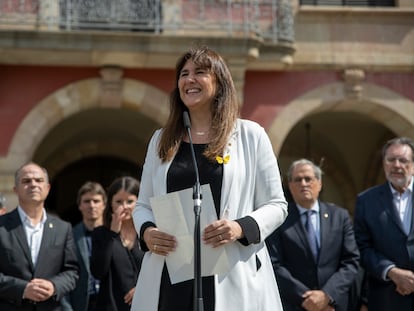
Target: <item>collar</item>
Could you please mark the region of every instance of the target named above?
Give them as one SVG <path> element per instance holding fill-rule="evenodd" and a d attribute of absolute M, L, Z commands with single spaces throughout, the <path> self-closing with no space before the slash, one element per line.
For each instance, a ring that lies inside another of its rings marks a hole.
<path fill-rule="evenodd" d="M 392 193 L 392 194 L 395 198 L 396 195 L 401 195 L 393 186 L 391 183 L 392 182 L 388 182 L 388 184 Z M 413 188 L 414 178 L 411 178 L 410 184 L 409 184 L 407 188 L 404 192 L 405 194 L 408 190 L 410 194 L 413 192 Z"/>
<path fill-rule="evenodd" d="M 318 214 L 320 210 L 319 202 L 318 199 L 310 209 L 306 208 L 303 207 L 296 203 L 297 208 L 299 212 L 301 215 L 309 210 L 313 210 Z"/>
<path fill-rule="evenodd" d="M 22 223 L 33 227 L 29 217 L 22 208 L 21 208 L 19 204 L 17 207 L 18 213 Z M 43 207 L 42 214 L 42 218 L 38 225 L 44 225 L 47 219 L 47 217 L 45 209 Z"/>

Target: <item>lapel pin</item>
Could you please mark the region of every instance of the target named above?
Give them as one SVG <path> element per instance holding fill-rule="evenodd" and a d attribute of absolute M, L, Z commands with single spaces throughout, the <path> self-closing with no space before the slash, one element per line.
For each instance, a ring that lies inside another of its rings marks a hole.
<path fill-rule="evenodd" d="M 328 213 L 324 213 L 324 218 L 328 218 Z"/>
<path fill-rule="evenodd" d="M 53 229 L 51 228 L 53 228 L 53 223 L 49 223 L 49 228 Z"/>

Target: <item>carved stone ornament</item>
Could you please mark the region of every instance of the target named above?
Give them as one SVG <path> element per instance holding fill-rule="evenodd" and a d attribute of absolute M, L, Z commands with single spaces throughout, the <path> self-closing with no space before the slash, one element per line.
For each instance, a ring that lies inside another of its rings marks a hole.
<path fill-rule="evenodd" d="M 101 97 L 100 95 L 101 106 L 106 107 L 111 107 L 116 108 L 121 106 L 122 98 L 122 83 L 123 69 L 118 66 L 105 66 L 100 69 L 101 79 Z"/>
<path fill-rule="evenodd" d="M 350 68 L 352 69 L 345 69 L 344 72 L 343 76 L 344 82 L 345 83 L 344 88 L 345 96 L 350 99 L 360 99 L 363 88 L 362 84 L 365 79 L 365 74 L 364 70 L 355 68 Z"/>

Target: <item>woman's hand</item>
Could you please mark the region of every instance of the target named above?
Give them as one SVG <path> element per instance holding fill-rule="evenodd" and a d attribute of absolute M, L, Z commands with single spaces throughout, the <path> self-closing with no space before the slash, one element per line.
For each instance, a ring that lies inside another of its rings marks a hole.
<path fill-rule="evenodd" d="M 171 252 L 175 251 L 177 243 L 175 237 L 171 235 L 161 231 L 155 227 L 149 227 L 144 231 L 143 238 L 148 248 L 154 253 L 159 255 L 166 256 Z"/>
<path fill-rule="evenodd" d="M 124 302 L 129 305 L 131 305 L 135 290 L 135 287 L 133 287 L 133 288 L 129 290 L 129 291 L 124 297 Z"/>
<path fill-rule="evenodd" d="M 112 214 L 111 226 L 110 229 L 115 232 L 118 233 L 120 232 L 122 225 L 122 223 L 125 218 L 127 213 L 124 206 L 119 206 L 118 207 Z"/>
<path fill-rule="evenodd" d="M 242 229 L 239 224 L 235 221 L 229 220 L 223 219 L 225 220 L 220 220 L 216 221 L 209 225 L 204 229 L 203 238 L 204 243 L 212 246 L 213 247 L 217 247 L 225 244 L 230 243 L 243 237 Z"/>

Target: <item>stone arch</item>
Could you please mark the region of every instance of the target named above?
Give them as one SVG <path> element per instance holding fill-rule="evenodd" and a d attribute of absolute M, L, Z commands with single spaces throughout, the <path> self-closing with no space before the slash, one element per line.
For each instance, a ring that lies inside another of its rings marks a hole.
<path fill-rule="evenodd" d="M 386 88 L 367 83 L 361 84 L 361 94 L 357 97 L 350 97 L 346 91 L 345 84 L 339 82 L 322 86 L 311 91 L 297 98 L 286 106 L 278 115 L 268 129 L 268 133 L 273 145 L 274 150 L 276 154 L 280 153 L 285 140 L 292 129 L 303 119 L 317 113 L 326 112 L 354 112 L 366 116 L 371 119 L 376 121 L 396 134 L 400 136 L 409 136 L 414 137 L 414 102 Z M 341 192 L 348 208 L 352 213 L 357 190 L 354 186 L 350 177 L 346 174 L 341 174 L 335 169 L 327 167 L 324 172 L 329 175 L 336 184 L 341 185 Z M 367 169 L 370 178 L 375 181 L 377 176 L 373 172 L 381 163 L 373 154 L 372 161 Z M 382 146 L 377 146 L 378 151 Z M 332 148 L 336 148 L 333 144 Z"/>
<path fill-rule="evenodd" d="M 36 105 L 24 119 L 15 134 L 12 140 L 7 157 L 17 158 L 21 163 L 30 159 L 39 143 L 50 129 L 58 123 L 69 116 L 87 109 L 93 108 L 102 107 L 100 100 L 101 84 L 100 79 L 89 79 L 76 82 L 68 85 L 58 90 L 44 99 Z M 139 81 L 126 79 L 123 81 L 122 100 L 119 108 L 123 108 L 132 109 L 138 111 L 144 115 L 162 125 L 167 118 L 169 109 L 168 102 L 168 94 L 152 86 Z"/>
<path fill-rule="evenodd" d="M 75 82 L 65 86 L 49 95 L 39 102 L 25 117 L 16 131 L 13 137 L 6 157 L 0 158 L 0 174 L 2 180 L 0 187 L 13 202 L 14 200 L 11 192 L 14 182 L 14 172 L 21 164 L 31 160 L 40 143 L 53 127 L 74 114 L 93 108 L 101 108 L 107 107 L 107 102 L 102 101 L 102 80 L 98 78 L 92 78 Z M 136 111 L 158 124 L 164 124 L 168 116 L 169 110 L 169 95 L 157 88 L 143 82 L 130 79 L 122 79 L 121 97 L 117 108 L 127 109 Z"/>
<path fill-rule="evenodd" d="M 362 83 L 363 91 L 359 99 L 348 99 L 345 92 L 345 84 L 339 82 L 326 85 L 313 90 L 297 98 L 286 106 L 277 116 L 268 129 L 268 133 L 273 144 L 275 153 L 278 154 L 285 138 L 298 121 L 310 114 L 325 111 L 351 111 L 360 113 L 380 122 L 392 130 L 399 135 L 410 136 L 414 137 L 414 118 L 409 120 L 409 116 L 414 116 L 414 102 L 384 87 L 366 83 Z"/>

